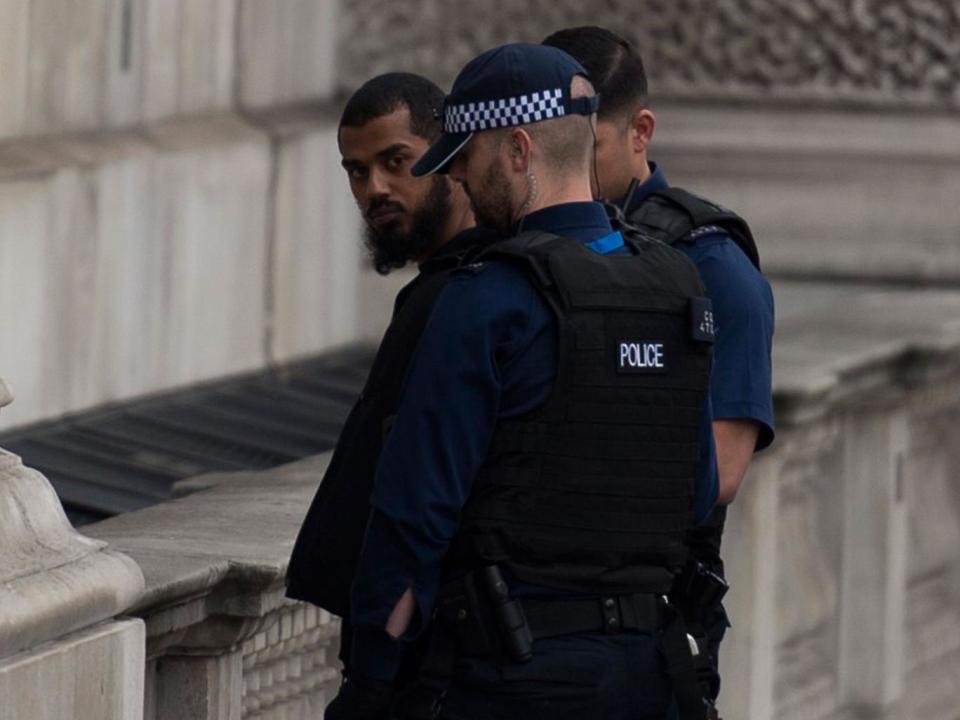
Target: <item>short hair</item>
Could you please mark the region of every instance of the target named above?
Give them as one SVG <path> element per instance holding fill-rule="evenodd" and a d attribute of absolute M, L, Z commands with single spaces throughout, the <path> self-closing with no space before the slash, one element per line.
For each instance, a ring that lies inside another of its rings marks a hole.
<path fill-rule="evenodd" d="M 604 120 L 630 113 L 646 105 L 648 93 L 647 79 L 640 54 L 629 41 L 609 30 L 594 26 L 583 26 L 558 31 L 547 37 L 542 43 L 563 50 L 580 62 L 586 69 L 596 91 L 600 96 L 599 119 Z"/>
<path fill-rule="evenodd" d="M 393 72 L 379 75 L 365 82 L 348 100 L 341 115 L 338 129 L 345 127 L 357 127 L 394 112 L 403 107 L 409 109 L 411 133 L 432 142 L 439 138 L 442 132 L 440 113 L 445 95 L 441 88 L 425 77 L 410 73 Z"/>

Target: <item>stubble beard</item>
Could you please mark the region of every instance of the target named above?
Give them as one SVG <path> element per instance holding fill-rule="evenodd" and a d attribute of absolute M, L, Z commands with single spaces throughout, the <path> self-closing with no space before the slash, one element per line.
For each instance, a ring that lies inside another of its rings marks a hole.
<path fill-rule="evenodd" d="M 503 237 L 509 237 L 512 233 L 514 208 L 506 175 L 499 165 L 492 163 L 486 171 L 479 187 L 468 190 L 472 208 L 476 219 L 477 225 L 493 229 Z"/>

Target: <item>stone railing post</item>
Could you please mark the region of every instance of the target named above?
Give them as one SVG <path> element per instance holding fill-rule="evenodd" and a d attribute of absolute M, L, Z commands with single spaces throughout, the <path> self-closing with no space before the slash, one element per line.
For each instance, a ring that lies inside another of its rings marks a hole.
<path fill-rule="evenodd" d="M 844 507 L 839 653 L 839 691 L 845 702 L 875 711 L 887 710 L 903 695 L 904 618 L 906 582 L 907 532 L 907 509 L 904 500 L 903 476 L 909 436 L 906 412 L 901 410 L 847 417 L 844 433 L 843 503 Z"/>
<path fill-rule="evenodd" d="M 719 706 L 725 716 L 766 720 L 774 717 L 774 671 L 776 664 L 776 624 L 777 550 L 779 475 L 783 460 L 782 453 L 771 453 L 758 458 L 751 468 L 741 497 L 730 507 L 724 541 L 724 556 L 733 560 L 727 562 L 731 589 L 726 603 L 734 628 L 722 648 L 721 667 L 723 674 L 723 688 Z"/>
<path fill-rule="evenodd" d="M 144 587 L 144 576 L 133 559 L 109 549 L 106 543 L 80 535 L 72 528 L 50 483 L 42 474 L 24 466 L 16 455 L 0 450 L 0 720 L 142 720 L 143 706 L 145 633 L 142 620 L 115 618 L 138 599 Z M 13 400 L 6 385 L 0 380 L 0 408 Z"/>

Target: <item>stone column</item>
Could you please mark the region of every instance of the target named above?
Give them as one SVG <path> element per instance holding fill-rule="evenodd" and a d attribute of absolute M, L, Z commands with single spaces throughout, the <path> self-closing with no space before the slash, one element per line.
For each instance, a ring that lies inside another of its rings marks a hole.
<path fill-rule="evenodd" d="M 779 478 L 783 457 L 782 451 L 759 456 L 752 465 L 740 496 L 730 508 L 724 538 L 724 553 L 731 590 L 725 602 L 734 627 L 722 647 L 720 663 L 723 682 L 719 706 L 724 717 L 770 720 L 774 713 L 774 673 L 776 662 L 776 626 L 777 536 Z"/>
<path fill-rule="evenodd" d="M 239 649 L 219 655 L 206 656 L 172 655 L 158 659 L 154 678 L 155 686 L 155 715 L 147 720 L 240 720 L 242 713 L 242 655 Z"/>
<path fill-rule="evenodd" d="M 904 612 L 906 585 L 907 517 L 903 484 L 904 465 L 908 447 L 908 425 L 905 411 L 850 416 L 846 419 L 843 487 L 844 495 L 842 602 L 840 614 L 839 665 L 839 690 L 844 702 L 878 711 L 889 708 L 903 694 Z"/>

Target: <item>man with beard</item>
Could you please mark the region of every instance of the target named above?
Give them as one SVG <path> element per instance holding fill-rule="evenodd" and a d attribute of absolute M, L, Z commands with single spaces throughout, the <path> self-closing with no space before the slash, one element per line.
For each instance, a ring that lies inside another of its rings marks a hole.
<path fill-rule="evenodd" d="M 755 451 L 768 447 L 774 436 L 771 390 L 771 354 L 774 319 L 773 296 L 769 285 L 761 274 L 756 246 L 747 223 L 730 211 L 683 190 L 668 185 L 663 170 L 646 158 L 656 121 L 647 104 L 647 81 L 640 55 L 630 43 L 605 28 L 581 27 L 558 31 L 544 40 L 544 44 L 566 51 L 586 66 L 603 100 L 598 116 L 596 168 L 599 196 L 615 201 L 629 223 L 683 251 L 696 264 L 713 304 L 717 329 L 711 392 L 719 472 L 719 503 L 708 521 L 690 533 L 693 555 L 706 570 L 723 577 L 720 544 L 728 503 L 733 500 Z M 702 608 L 701 618 L 691 618 L 709 637 L 714 672 L 708 680 L 713 699 L 719 691 L 717 660 L 720 642 L 729 623 L 719 599 L 713 607 Z"/>
<path fill-rule="evenodd" d="M 430 644 L 419 680 L 438 702 L 402 709 L 400 717 L 501 718 L 660 718 L 685 680 L 688 690 L 692 651 L 673 606 L 663 598 L 686 559 L 683 534 L 692 521 L 707 516 L 717 494 L 707 390 L 712 336 L 708 305 L 694 267 L 682 254 L 659 242 L 614 232 L 602 205 L 592 201 L 590 173 L 597 99 L 581 65 L 557 49 L 516 43 L 486 52 L 463 68 L 444 104 L 444 134 L 414 166 L 413 174 L 448 173 L 465 186 L 478 220 L 512 239 L 496 243 L 451 276 L 436 300 L 409 367 L 394 422 L 381 452 L 371 499 L 373 508 L 351 598 L 351 671 L 324 717 L 330 720 L 386 717 L 399 667 L 414 638 L 430 624 Z M 684 704 L 684 718 L 702 717 L 702 700 Z"/>
<path fill-rule="evenodd" d="M 412 261 L 419 262 L 419 273 L 398 295 L 390 324 L 381 343 L 362 394 L 347 419 L 327 471 L 303 523 L 292 554 L 287 575 L 287 596 L 310 602 L 344 618 L 341 658 L 349 669 L 349 593 L 370 511 L 369 498 L 382 442 L 395 413 L 407 364 L 429 315 L 433 301 L 462 256 L 492 239 L 490 233 L 473 228 L 473 216 L 462 188 L 444 177 L 414 178 L 409 170 L 442 130 L 434 113 L 443 103 L 443 91 L 427 79 L 412 74 L 392 73 L 372 78 L 351 96 L 342 113 L 338 134 L 339 147 L 352 192 L 366 223 L 366 242 L 378 273 L 385 274 Z"/>

